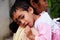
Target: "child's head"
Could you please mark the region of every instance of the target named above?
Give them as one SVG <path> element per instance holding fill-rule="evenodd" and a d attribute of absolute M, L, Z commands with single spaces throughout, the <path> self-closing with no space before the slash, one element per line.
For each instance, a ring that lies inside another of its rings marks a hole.
<path fill-rule="evenodd" d="M 13 5 L 10 11 L 10 17 L 16 22 L 20 25 L 22 25 L 27 26 L 25 25 L 33 26 L 33 24 L 35 20 L 33 16 L 34 15 L 36 14 L 33 14 L 34 12 L 33 8 L 27 3 L 25 1 L 21 1 Z"/>
<path fill-rule="evenodd" d="M 48 0 L 30 0 L 30 4 L 35 8 L 38 13 L 38 14 L 43 11 L 46 11 L 48 6 L 47 2 L 46 1 Z"/>

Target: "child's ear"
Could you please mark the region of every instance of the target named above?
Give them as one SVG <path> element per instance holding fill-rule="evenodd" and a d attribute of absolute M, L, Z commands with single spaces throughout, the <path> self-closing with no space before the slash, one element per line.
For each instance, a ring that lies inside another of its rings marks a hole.
<path fill-rule="evenodd" d="M 34 12 L 32 7 L 29 7 L 28 10 L 29 13 L 33 13 Z"/>

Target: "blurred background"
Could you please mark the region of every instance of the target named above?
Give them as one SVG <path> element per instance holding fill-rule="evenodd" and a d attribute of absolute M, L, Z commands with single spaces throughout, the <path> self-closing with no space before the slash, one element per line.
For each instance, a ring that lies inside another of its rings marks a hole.
<path fill-rule="evenodd" d="M 47 0 L 49 6 L 50 14 L 51 17 L 54 18 L 60 17 L 60 0 Z"/>
<path fill-rule="evenodd" d="M 10 22 L 9 11 L 10 7 L 12 6 L 15 0 L 0 0 L 0 40 L 11 40 L 13 39 L 8 37 L 10 37 L 10 34 L 9 25 L 11 21 Z"/>
<path fill-rule="evenodd" d="M 10 7 L 14 4 L 15 0 L 0 0 L 0 40 L 12 40 L 11 34 L 9 29 L 9 25 L 11 22 L 11 18 L 10 20 L 9 13 Z M 52 18 L 56 18 L 60 17 L 60 0 L 47 0 L 49 6 L 48 11 L 50 15 Z"/>

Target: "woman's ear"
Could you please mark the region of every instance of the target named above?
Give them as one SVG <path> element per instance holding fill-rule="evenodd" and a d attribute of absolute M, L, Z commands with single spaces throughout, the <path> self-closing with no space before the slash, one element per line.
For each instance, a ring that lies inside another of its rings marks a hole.
<path fill-rule="evenodd" d="M 34 11 L 32 7 L 29 7 L 28 10 L 28 12 L 33 14 Z"/>

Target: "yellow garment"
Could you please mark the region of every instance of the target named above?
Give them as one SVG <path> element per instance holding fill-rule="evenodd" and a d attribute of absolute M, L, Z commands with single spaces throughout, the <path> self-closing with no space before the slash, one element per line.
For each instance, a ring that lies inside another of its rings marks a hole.
<path fill-rule="evenodd" d="M 21 27 L 20 26 L 15 34 L 14 33 L 13 40 L 29 40 L 31 39 L 27 38 L 24 32 L 24 28 Z M 33 28 L 31 28 L 33 34 L 36 35 L 39 33 Z"/>

